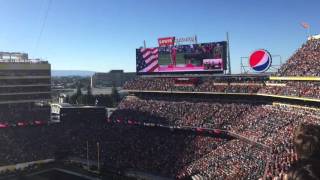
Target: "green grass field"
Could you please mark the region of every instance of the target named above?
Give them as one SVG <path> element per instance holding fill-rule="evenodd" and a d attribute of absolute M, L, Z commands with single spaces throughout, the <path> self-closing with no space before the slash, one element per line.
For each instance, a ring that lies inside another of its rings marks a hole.
<path fill-rule="evenodd" d="M 160 54 L 159 57 L 158 61 L 159 65 L 167 65 L 171 64 L 171 59 L 170 54 Z M 185 64 L 189 62 L 185 62 L 184 56 L 186 54 L 184 53 L 177 53 L 176 59 L 176 63 L 177 65 L 181 64 Z M 200 65 L 201 62 L 192 59 L 191 62 L 192 64 L 196 65 Z"/>
<path fill-rule="evenodd" d="M 170 54 L 161 54 L 159 55 L 159 59 L 158 61 L 159 65 L 166 65 L 171 64 L 171 59 Z M 177 62 L 175 63 L 180 64 L 185 64 L 184 54 L 182 53 L 177 53 L 176 60 Z"/>

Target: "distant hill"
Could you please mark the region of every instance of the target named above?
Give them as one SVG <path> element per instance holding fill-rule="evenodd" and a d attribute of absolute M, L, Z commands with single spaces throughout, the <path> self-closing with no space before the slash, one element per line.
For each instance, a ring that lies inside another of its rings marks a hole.
<path fill-rule="evenodd" d="M 95 73 L 94 71 L 90 71 L 76 70 L 52 70 L 51 72 L 53 77 L 54 76 L 91 76 Z"/>

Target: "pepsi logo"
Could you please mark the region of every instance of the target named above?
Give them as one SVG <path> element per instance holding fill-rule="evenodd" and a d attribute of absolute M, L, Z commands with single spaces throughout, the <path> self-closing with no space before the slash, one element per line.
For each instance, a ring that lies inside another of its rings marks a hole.
<path fill-rule="evenodd" d="M 261 49 L 259 50 L 257 50 L 252 53 L 251 54 L 249 58 L 249 64 L 252 69 L 258 72 L 263 72 L 267 71 L 270 67 L 272 62 L 272 58 L 269 52 L 265 50 Z"/>

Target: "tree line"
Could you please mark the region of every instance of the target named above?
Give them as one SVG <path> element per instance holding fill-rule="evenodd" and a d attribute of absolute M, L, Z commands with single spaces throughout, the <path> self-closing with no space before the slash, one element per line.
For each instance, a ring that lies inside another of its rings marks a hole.
<path fill-rule="evenodd" d="M 81 89 L 81 85 L 80 82 L 77 86 L 77 90 L 73 95 L 69 96 L 66 97 L 66 102 L 72 104 L 84 105 L 93 106 L 99 106 L 112 107 L 116 107 L 120 101 L 121 100 L 120 95 L 116 87 L 114 86 L 112 87 L 112 91 L 110 95 L 106 94 L 93 95 L 92 92 L 91 86 L 89 84 L 87 87 L 87 93 L 84 94 Z"/>

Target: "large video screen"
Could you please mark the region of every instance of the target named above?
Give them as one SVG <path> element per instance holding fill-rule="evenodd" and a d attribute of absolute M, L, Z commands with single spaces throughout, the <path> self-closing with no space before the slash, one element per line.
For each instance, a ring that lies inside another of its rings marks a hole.
<path fill-rule="evenodd" d="M 136 69 L 138 74 L 147 74 L 170 73 L 198 73 L 202 72 L 207 73 L 215 73 L 213 72 L 222 73 L 226 68 L 226 54 L 227 44 L 224 40 L 223 42 L 206 43 L 186 45 L 179 45 L 163 47 L 149 48 L 141 48 L 136 50 Z"/>

